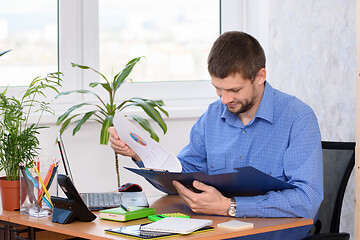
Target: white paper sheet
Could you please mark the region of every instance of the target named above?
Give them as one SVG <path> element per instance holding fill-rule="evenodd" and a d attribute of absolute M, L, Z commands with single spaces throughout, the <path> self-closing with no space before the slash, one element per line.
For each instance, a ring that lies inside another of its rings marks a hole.
<path fill-rule="evenodd" d="M 178 158 L 173 154 L 168 151 L 162 146 L 150 137 L 149 133 L 137 126 L 131 122 L 121 113 L 116 113 L 113 122 L 120 139 L 126 142 L 127 145 L 136 152 L 143 162 L 146 168 L 167 170 L 171 172 L 181 172 L 182 170 L 181 164 Z"/>

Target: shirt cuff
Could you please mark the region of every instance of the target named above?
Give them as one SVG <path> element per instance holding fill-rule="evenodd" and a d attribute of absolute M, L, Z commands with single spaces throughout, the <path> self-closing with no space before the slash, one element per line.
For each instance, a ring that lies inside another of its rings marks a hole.
<path fill-rule="evenodd" d="M 132 159 L 139 168 L 143 168 L 144 167 L 144 163 L 141 161 L 136 161 L 133 157 Z"/>
<path fill-rule="evenodd" d="M 236 217 L 258 217 L 257 204 L 256 198 L 254 197 L 234 197 L 234 198 L 236 202 Z"/>

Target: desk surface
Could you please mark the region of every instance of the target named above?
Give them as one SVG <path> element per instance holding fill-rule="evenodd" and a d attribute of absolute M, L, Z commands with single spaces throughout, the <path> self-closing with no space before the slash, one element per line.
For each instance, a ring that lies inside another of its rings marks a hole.
<path fill-rule="evenodd" d="M 254 234 L 273 231 L 303 226 L 312 224 L 312 219 L 298 218 L 245 218 L 237 219 L 246 222 L 251 222 L 255 225 L 253 229 L 240 231 L 217 228 L 217 224 L 231 220 L 231 217 L 217 216 L 213 216 L 198 214 L 194 214 L 180 197 L 172 195 L 173 196 L 163 196 L 150 201 L 151 207 L 155 208 L 157 214 L 163 213 L 178 212 L 184 213 L 194 218 L 211 219 L 215 228 L 213 231 L 201 233 L 192 234 L 184 236 L 173 237 L 170 239 L 221 239 Z M 104 232 L 105 229 L 138 224 L 150 222 L 147 218 L 135 220 L 127 222 L 119 222 L 97 219 L 92 222 L 75 222 L 65 225 L 51 222 L 51 218 L 33 218 L 25 215 L 21 215 L 19 212 L 3 211 L 0 210 L 1 215 L 0 220 L 8 221 L 17 224 L 29 226 L 63 234 L 90 239 L 130 239 L 119 235 L 108 234 Z"/>
<path fill-rule="evenodd" d="M 18 216 L 19 214 L 18 212 L 14 211 L 5 211 L 1 209 L 1 205 L 0 208 L 0 220 L 5 221 L 9 221 L 9 218 L 13 216 Z"/>

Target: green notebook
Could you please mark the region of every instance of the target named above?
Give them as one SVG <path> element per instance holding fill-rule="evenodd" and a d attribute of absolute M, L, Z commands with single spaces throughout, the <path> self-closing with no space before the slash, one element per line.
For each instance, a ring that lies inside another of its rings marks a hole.
<path fill-rule="evenodd" d="M 99 217 L 102 219 L 112 220 L 117 221 L 126 221 L 147 217 L 147 216 L 155 214 L 155 210 L 154 208 L 150 208 L 133 206 L 129 206 L 130 211 L 129 212 L 125 211 L 122 207 L 108 209 L 99 211 L 100 215 Z"/>

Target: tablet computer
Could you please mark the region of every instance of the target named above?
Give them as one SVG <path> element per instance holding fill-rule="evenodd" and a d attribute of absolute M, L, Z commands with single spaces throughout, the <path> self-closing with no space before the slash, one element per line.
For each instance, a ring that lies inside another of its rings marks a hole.
<path fill-rule="evenodd" d="M 155 239 L 170 236 L 180 235 L 181 234 L 173 233 L 156 232 L 144 231 L 140 230 L 141 225 L 147 225 L 145 224 L 140 224 L 138 225 L 134 225 L 130 226 L 120 227 L 110 229 L 106 229 L 105 232 L 107 233 L 124 235 L 125 236 L 132 237 L 140 239 Z M 214 229 L 214 227 L 207 226 L 193 232 L 194 233 L 204 232 L 209 231 Z"/>
<path fill-rule="evenodd" d="M 63 198 L 55 196 L 51 196 L 51 200 L 54 205 L 54 210 L 52 218 L 52 221 L 65 224 L 77 220 L 88 222 L 92 221 L 96 219 L 96 215 L 93 214 L 88 208 L 82 199 L 77 190 L 68 176 L 62 174 L 58 174 L 57 180 L 59 185 L 64 192 L 67 198 Z"/>

